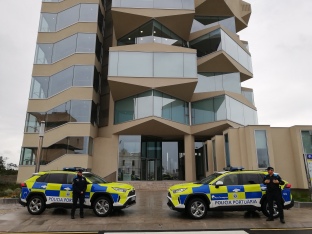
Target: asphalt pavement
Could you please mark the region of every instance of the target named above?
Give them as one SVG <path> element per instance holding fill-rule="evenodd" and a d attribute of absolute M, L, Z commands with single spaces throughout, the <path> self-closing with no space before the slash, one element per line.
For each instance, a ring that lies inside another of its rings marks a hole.
<path fill-rule="evenodd" d="M 40 215 L 29 215 L 27 208 L 17 204 L 0 204 L 0 233 L 40 233 L 59 232 L 63 233 L 67 232 L 74 233 L 106 233 L 113 232 L 114 234 L 128 232 L 133 232 L 130 234 L 141 233 L 160 232 L 164 234 L 168 232 L 182 233 L 188 231 L 186 234 L 191 234 L 196 232 L 197 234 L 216 233 L 220 234 L 227 233 L 250 233 L 254 234 L 261 230 L 271 230 L 266 233 L 273 233 L 271 231 L 302 230 L 308 230 L 312 234 L 312 208 L 293 208 L 289 210 L 285 210 L 285 224 L 280 223 L 278 219 L 272 222 L 267 222 L 265 216 L 259 212 L 252 214 L 245 212 L 209 212 L 205 218 L 200 220 L 193 220 L 184 214 L 169 209 L 167 205 L 167 191 L 163 190 L 159 191 L 155 191 L 137 190 L 137 204 L 121 211 L 115 211 L 108 217 L 96 217 L 92 210 L 85 209 L 85 218 L 79 218 L 78 214 L 75 219 L 70 219 L 70 210 L 58 209 L 47 209 Z"/>

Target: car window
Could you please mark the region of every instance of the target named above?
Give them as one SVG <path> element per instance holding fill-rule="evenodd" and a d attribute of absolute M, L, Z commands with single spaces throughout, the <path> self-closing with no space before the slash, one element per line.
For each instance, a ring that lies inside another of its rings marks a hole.
<path fill-rule="evenodd" d="M 223 183 L 223 185 L 238 185 L 238 175 L 236 174 L 230 174 L 228 175 L 227 175 L 223 177 L 219 180 L 217 181 L 222 181 Z"/>
<path fill-rule="evenodd" d="M 49 174 L 49 176 L 47 178 L 47 183 L 65 184 L 67 182 L 66 177 L 67 179 L 67 174 L 57 173 L 55 174 Z"/>
<path fill-rule="evenodd" d="M 72 184 L 73 180 L 76 176 L 75 174 L 68 174 L 67 177 L 67 183 L 65 184 Z"/>
<path fill-rule="evenodd" d="M 263 175 L 256 173 L 245 173 L 240 175 L 241 177 L 241 181 L 243 185 L 252 184 L 262 184 L 263 179 Z"/>
<path fill-rule="evenodd" d="M 38 178 L 37 178 L 36 182 L 46 182 L 46 177 L 47 179 L 48 174 L 45 174 L 43 175 Z"/>
<path fill-rule="evenodd" d="M 217 173 L 213 173 L 215 174 L 212 174 L 207 177 L 203 179 L 198 182 L 195 183 L 197 184 L 208 184 L 212 181 L 218 177 L 222 175 L 223 174 Z"/>
<path fill-rule="evenodd" d="M 104 179 L 99 176 L 92 173 L 83 173 L 83 176 L 93 183 L 95 184 L 104 183 L 108 183 L 108 182 L 104 180 Z"/>

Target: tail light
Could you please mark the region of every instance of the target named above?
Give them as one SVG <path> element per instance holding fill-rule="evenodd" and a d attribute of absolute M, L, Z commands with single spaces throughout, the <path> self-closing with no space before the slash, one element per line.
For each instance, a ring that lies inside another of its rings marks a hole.
<path fill-rule="evenodd" d="M 26 187 L 27 187 L 26 183 L 22 183 L 20 184 L 21 188 Z"/>
<path fill-rule="evenodd" d="M 291 183 L 290 185 L 289 183 L 285 185 L 285 188 L 291 188 Z"/>

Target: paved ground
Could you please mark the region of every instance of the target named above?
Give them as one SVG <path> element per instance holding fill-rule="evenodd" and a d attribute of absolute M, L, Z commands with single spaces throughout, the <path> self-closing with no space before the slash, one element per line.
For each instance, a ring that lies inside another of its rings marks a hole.
<path fill-rule="evenodd" d="M 312 208 L 294 208 L 285 211 L 285 216 L 286 224 L 281 224 L 278 219 L 273 222 L 266 222 L 266 217 L 260 213 L 253 217 L 248 216 L 246 212 L 208 212 L 207 216 L 201 220 L 194 220 L 190 219 L 185 215 L 175 211 L 170 210 L 167 206 L 167 191 L 151 191 L 137 190 L 137 204 L 121 211 L 115 212 L 109 217 L 102 218 L 95 216 L 92 210 L 86 210 L 84 220 L 77 216 L 75 220 L 70 219 L 70 214 L 69 210 L 57 209 L 48 209 L 42 214 L 38 216 L 34 216 L 29 214 L 26 207 L 23 207 L 18 204 L 0 204 L 0 232 L 26 232 L 30 233 L 37 232 L 73 232 L 124 231 L 174 231 L 191 230 L 196 231 L 219 230 L 223 229 L 228 230 L 256 229 L 261 228 L 271 229 L 272 228 L 301 228 L 312 227 L 311 216 L 312 218 Z"/>

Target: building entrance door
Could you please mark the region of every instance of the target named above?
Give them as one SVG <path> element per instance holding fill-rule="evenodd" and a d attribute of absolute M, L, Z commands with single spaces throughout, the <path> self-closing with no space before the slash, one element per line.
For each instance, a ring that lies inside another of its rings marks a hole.
<path fill-rule="evenodd" d="M 148 140 L 142 142 L 141 150 L 142 154 L 141 159 L 141 180 L 161 180 L 161 170 L 162 172 L 161 163 L 161 156 L 162 148 L 161 141 L 148 139 Z"/>

